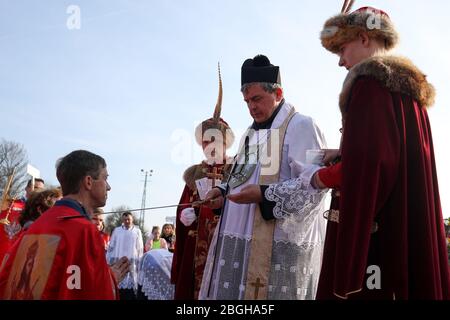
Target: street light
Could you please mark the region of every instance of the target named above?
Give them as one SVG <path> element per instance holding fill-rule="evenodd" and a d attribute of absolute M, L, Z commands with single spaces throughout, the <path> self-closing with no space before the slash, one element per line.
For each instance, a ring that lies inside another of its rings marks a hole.
<path fill-rule="evenodd" d="M 143 191 L 141 206 L 140 219 L 141 226 L 140 227 L 142 231 L 144 230 L 145 212 L 146 201 L 147 193 L 147 178 L 152 176 L 153 172 L 153 170 L 152 169 L 148 171 L 141 169 L 141 172 L 145 174 L 144 186 Z"/>

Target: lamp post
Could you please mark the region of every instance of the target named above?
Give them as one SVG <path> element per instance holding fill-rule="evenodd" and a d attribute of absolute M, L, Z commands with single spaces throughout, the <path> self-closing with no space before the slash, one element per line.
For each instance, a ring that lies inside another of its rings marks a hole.
<path fill-rule="evenodd" d="M 152 176 L 153 172 L 153 170 L 145 171 L 147 170 L 141 169 L 141 171 L 145 176 L 144 181 L 144 185 L 142 199 L 141 206 L 140 219 L 140 223 L 141 223 L 140 227 L 143 232 L 144 228 L 145 216 L 145 212 L 144 208 L 146 207 L 147 189 L 147 184 L 148 178 Z"/>

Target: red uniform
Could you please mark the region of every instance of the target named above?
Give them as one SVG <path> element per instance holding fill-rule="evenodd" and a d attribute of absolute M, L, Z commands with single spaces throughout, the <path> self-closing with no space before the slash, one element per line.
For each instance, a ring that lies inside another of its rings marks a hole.
<path fill-rule="evenodd" d="M 30 226 L 28 230 L 24 232 L 20 240 L 15 243 L 3 268 L 0 272 L 0 299 L 68 299 L 72 300 L 97 299 L 118 299 L 117 285 L 110 269 L 106 262 L 104 244 L 103 240 L 95 225 L 89 220 L 85 211 L 77 202 L 69 199 L 64 199 L 59 201 L 50 209 Z"/>

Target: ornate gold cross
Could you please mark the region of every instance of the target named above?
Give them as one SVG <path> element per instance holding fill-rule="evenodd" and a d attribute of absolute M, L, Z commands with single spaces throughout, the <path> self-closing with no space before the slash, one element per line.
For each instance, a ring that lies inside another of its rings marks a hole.
<path fill-rule="evenodd" d="M 218 173 L 217 169 L 215 166 L 212 170 L 212 173 L 206 173 L 207 177 L 212 179 L 212 187 L 216 187 L 215 186 L 216 179 L 222 180 L 223 179 L 223 175 Z"/>

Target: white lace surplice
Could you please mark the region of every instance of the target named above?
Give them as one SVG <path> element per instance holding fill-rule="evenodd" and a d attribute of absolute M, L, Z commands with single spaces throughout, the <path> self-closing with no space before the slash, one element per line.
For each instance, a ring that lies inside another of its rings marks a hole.
<path fill-rule="evenodd" d="M 310 179 L 318 166 L 305 166 L 306 150 L 324 148 L 325 144 L 323 136 L 311 118 L 296 114 L 292 119 L 288 127 L 283 147 L 280 174 L 280 181 L 286 181 L 286 183 L 270 186 L 266 191 L 266 199 L 277 202 L 273 213 L 276 219 L 274 234 L 271 267 L 268 292 L 269 299 L 314 299 L 320 268 L 325 229 L 325 221 L 320 213 L 324 211 L 323 204 L 325 193 L 316 191 L 309 186 Z M 244 299 L 247 269 L 252 232 L 255 204 L 244 205 L 226 201 L 220 229 L 216 229 L 209 252 L 200 292 L 199 299 Z M 287 116 L 292 107 L 285 103 L 275 118 L 271 128 L 278 128 Z M 249 180 L 242 185 L 230 191 L 231 194 L 237 193 L 248 184 L 258 184 L 260 171 L 259 164 Z M 259 142 L 260 136 L 256 133 L 250 141 L 250 145 Z"/>
<path fill-rule="evenodd" d="M 173 255 L 174 254 L 165 249 L 153 249 L 144 254 L 141 265 L 138 277 L 138 284 L 142 287 L 142 291 L 148 300 L 173 300 L 174 296 L 174 285 L 172 285 L 170 280 L 171 274 L 171 270 Z"/>

